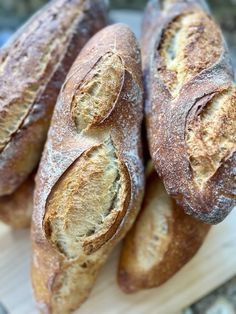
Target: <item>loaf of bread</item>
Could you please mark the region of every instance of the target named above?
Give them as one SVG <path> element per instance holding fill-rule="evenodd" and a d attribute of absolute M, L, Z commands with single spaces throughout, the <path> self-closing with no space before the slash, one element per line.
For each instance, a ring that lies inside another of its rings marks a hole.
<path fill-rule="evenodd" d="M 145 87 L 147 96 L 145 107 L 148 138 L 151 155 L 158 173 L 163 180 L 167 190 L 185 210 L 189 214 L 205 222 L 213 224 L 221 222 L 236 204 L 236 182 L 235 178 L 236 158 L 236 88 L 226 46 L 219 28 L 203 8 L 203 1 L 184 0 L 168 1 L 150 1 L 143 23 L 142 49 L 145 80 Z"/>
<path fill-rule="evenodd" d="M 0 181 L 0 196 L 8 195 L 16 191 L 32 172 L 38 164 L 46 136 L 52 112 L 61 86 L 67 73 L 78 53 L 91 36 L 97 31 L 106 25 L 106 8 L 103 1 L 95 0 L 54 0 L 44 7 L 23 26 L 0 52 Z"/>
<path fill-rule="evenodd" d="M 0 197 L 0 219 L 1 221 L 15 229 L 20 229 L 29 227 L 31 223 L 33 204 L 34 179 L 34 173 L 28 177 L 13 194 Z"/>
<path fill-rule="evenodd" d="M 133 227 L 126 237 L 122 248 L 118 272 L 118 281 L 122 290 L 127 293 L 132 293 L 142 289 L 157 287 L 167 281 L 189 261 L 196 253 L 202 244 L 211 226 L 199 221 L 185 213 L 166 192 L 164 187 L 155 170 L 152 170 L 148 177 L 146 185 L 146 189 L 141 211 Z"/>
<path fill-rule="evenodd" d="M 37 176 L 32 230 L 33 252 L 32 281 L 37 303 L 43 313 L 66 314 L 77 308 L 87 297 L 92 288 L 98 273 L 115 244 L 125 235 L 135 219 L 141 204 L 144 182 L 141 146 L 141 125 L 143 114 L 143 95 L 140 51 L 134 35 L 126 25 L 117 24 L 108 27 L 96 34 L 86 45 L 70 70 L 56 105 L 46 145 Z"/>

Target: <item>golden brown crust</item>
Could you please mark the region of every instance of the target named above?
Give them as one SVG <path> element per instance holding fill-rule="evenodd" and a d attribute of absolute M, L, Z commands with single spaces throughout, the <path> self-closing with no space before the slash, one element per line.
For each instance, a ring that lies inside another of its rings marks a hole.
<path fill-rule="evenodd" d="M 215 23 L 201 10 L 195 9 L 195 10 L 184 13 L 176 17 L 168 26 L 163 33 L 161 41 L 158 48 L 160 58 L 157 63 L 157 69 L 159 76 L 174 98 L 177 97 L 183 85 L 205 69 L 217 62 L 223 51 L 221 34 L 217 27 L 213 33 L 211 29 L 215 28 Z"/>
<path fill-rule="evenodd" d="M 196 220 L 187 214 L 179 207 L 175 203 L 166 192 L 162 183 L 153 169 L 147 180 L 146 189 L 141 211 L 134 225 L 131 230 L 125 238 L 121 254 L 118 273 L 118 281 L 122 290 L 127 293 L 131 293 L 143 289 L 151 288 L 159 286 L 168 280 L 188 262 L 196 253 L 202 244 L 210 228 L 210 226 Z"/>
<path fill-rule="evenodd" d="M 81 85 L 79 86 L 71 105 L 71 111 L 72 117 L 78 129 L 78 131 L 87 130 L 101 124 L 109 115 L 113 109 L 113 107 L 116 102 L 120 92 L 124 78 L 124 69 L 121 58 L 116 53 L 109 52 L 102 57 L 87 75 Z M 92 100 L 94 104 L 94 107 L 90 109 L 88 116 L 88 109 L 85 104 L 91 102 Z M 103 80 L 107 81 L 106 91 L 103 91 L 104 83 L 103 85 Z"/>
<path fill-rule="evenodd" d="M 235 149 L 236 143 L 236 93 L 236 86 L 233 85 L 219 93 L 215 94 L 205 106 L 196 115 L 193 119 L 189 119 L 188 125 L 186 127 L 186 143 L 190 162 L 193 174 L 193 179 L 200 188 L 204 188 L 205 182 L 215 174 L 220 166 L 222 161 L 232 154 Z"/>
<path fill-rule="evenodd" d="M 32 171 L 37 166 L 46 137 L 48 127 L 53 109 L 61 86 L 69 69 L 78 53 L 89 38 L 97 31 L 106 25 L 106 11 L 103 1 L 93 0 L 56 0 L 51 2 L 41 10 L 22 27 L 8 44 L 1 50 L 0 59 L 0 86 L 1 90 L 0 107 L 0 196 L 13 193 Z"/>
<path fill-rule="evenodd" d="M 235 85 L 233 81 L 233 72 L 229 61 L 228 54 L 222 35 L 218 27 L 207 13 L 202 10 L 201 1 L 170 1 L 163 11 L 157 5 L 150 2 L 144 25 L 143 40 L 143 47 L 146 96 L 146 121 L 150 152 L 157 171 L 164 181 L 167 190 L 185 210 L 186 212 L 203 221 L 214 224 L 222 221 L 236 204 L 234 167 L 236 162 L 235 118 Z M 155 17 L 150 20 L 148 12 L 152 9 L 156 12 Z"/>
<path fill-rule="evenodd" d="M 10 226 L 15 229 L 19 229 L 26 228 L 30 227 L 32 215 L 33 205 L 34 180 L 35 174 L 32 174 L 12 195 L 0 197 L 0 217 L 1 221 L 2 221 Z"/>
<path fill-rule="evenodd" d="M 43 313 L 68 313 L 79 306 L 87 297 L 96 279 L 98 272 L 114 245 L 126 234 L 137 214 L 142 198 L 143 184 L 143 167 L 141 157 L 141 123 L 143 115 L 142 86 L 142 77 L 140 61 L 140 51 L 136 40 L 129 28 L 120 23 L 106 28 L 94 36 L 84 48 L 68 74 L 56 106 L 46 146 L 40 166 L 36 182 L 35 204 L 32 229 L 33 253 L 32 279 L 37 301 Z M 99 107 L 97 102 L 102 99 L 104 100 Z"/>

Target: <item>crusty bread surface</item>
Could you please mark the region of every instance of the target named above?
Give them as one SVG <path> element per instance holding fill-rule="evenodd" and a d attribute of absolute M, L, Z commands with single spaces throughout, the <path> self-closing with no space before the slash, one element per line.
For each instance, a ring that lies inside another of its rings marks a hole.
<path fill-rule="evenodd" d="M 69 69 L 82 47 L 94 33 L 106 25 L 106 8 L 103 1 L 93 0 L 53 0 L 33 16 L 12 38 L 0 51 L 0 174 L 0 196 L 10 195 L 23 183 L 36 167 L 41 155 L 53 109 L 62 84 Z"/>
<path fill-rule="evenodd" d="M 236 90 L 233 73 L 224 39 L 220 30 L 205 8 L 203 1 L 185 1 L 161 1 L 150 1 L 144 19 L 143 26 L 142 47 L 146 100 L 145 108 L 146 114 L 146 124 L 151 155 L 158 173 L 163 180 L 167 190 L 185 210 L 189 214 L 205 222 L 213 224 L 221 222 L 236 204 L 236 183 L 235 178 L 236 156 Z"/>
<path fill-rule="evenodd" d="M 154 168 L 150 173 L 147 179 L 145 194 L 141 210 L 136 221 L 126 237 L 122 248 L 121 253 L 118 271 L 118 282 L 122 290 L 127 293 L 132 293 L 139 290 L 157 287 L 166 282 L 188 262 L 197 252 L 201 246 L 210 228 L 210 226 L 195 219 L 184 212 L 167 193 Z"/>
<path fill-rule="evenodd" d="M 96 34 L 84 48 L 72 67 L 68 75 L 57 102 L 48 138 L 37 176 L 32 232 L 33 247 L 32 278 L 36 301 L 42 313 L 66 314 L 79 307 L 88 296 L 93 286 L 99 271 L 114 246 L 127 232 L 136 217 L 142 201 L 144 182 L 141 146 L 141 125 L 143 114 L 143 97 L 141 63 L 139 46 L 133 34 L 127 26 L 119 24 L 108 27 Z"/>
<path fill-rule="evenodd" d="M 29 228 L 31 223 L 33 204 L 34 181 L 35 172 L 28 177 L 13 194 L 0 197 L 0 220 L 11 227 L 15 229 Z"/>

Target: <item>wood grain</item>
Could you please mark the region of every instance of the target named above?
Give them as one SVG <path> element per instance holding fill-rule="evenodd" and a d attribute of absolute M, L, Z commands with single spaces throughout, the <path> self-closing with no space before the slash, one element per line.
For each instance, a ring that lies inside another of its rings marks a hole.
<path fill-rule="evenodd" d="M 75 313 L 82 314 L 89 314 L 93 313 L 104 314 L 171 314 L 179 312 L 185 307 L 191 304 L 236 274 L 236 249 L 235 245 L 236 241 L 236 211 L 233 211 L 229 217 L 221 224 L 212 228 L 205 243 L 195 258 L 180 271 L 179 273 L 163 286 L 159 288 L 141 292 L 133 295 L 125 295 L 119 289 L 116 283 L 116 269 L 119 247 L 115 250 L 100 275 L 96 285 L 88 301 Z M 0 301 L 8 310 L 10 314 L 33 314 L 37 313 L 34 304 L 30 284 L 30 243 L 28 231 L 12 231 L 6 227 L 0 224 Z"/>

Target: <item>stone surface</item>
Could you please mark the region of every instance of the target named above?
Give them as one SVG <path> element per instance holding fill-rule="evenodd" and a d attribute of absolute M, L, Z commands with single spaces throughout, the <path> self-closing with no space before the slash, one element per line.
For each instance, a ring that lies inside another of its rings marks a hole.
<path fill-rule="evenodd" d="M 236 276 L 219 288 L 193 305 L 189 308 L 184 311 L 183 314 L 236 314 Z"/>
<path fill-rule="evenodd" d="M 0 303 L 0 314 L 8 314 L 8 313 L 4 306 Z"/>
<path fill-rule="evenodd" d="M 223 297 L 219 297 L 215 302 L 206 312 L 206 314 L 235 314 L 234 308 L 232 304 L 226 299 Z"/>

